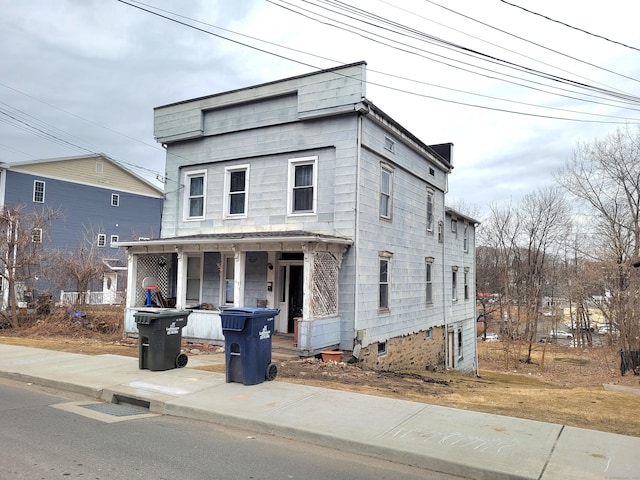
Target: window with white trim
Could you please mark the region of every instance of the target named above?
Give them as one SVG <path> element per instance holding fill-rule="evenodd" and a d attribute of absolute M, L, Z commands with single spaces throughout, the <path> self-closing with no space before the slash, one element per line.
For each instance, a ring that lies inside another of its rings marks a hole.
<path fill-rule="evenodd" d="M 457 301 L 457 273 L 458 268 L 453 266 L 452 271 L 452 285 L 451 283 L 452 291 L 451 289 L 452 295 L 452 301 Z"/>
<path fill-rule="evenodd" d="M 247 213 L 248 197 L 248 190 L 249 168 L 248 164 L 243 166 L 225 167 L 225 216 L 230 217 L 246 217 Z"/>
<path fill-rule="evenodd" d="M 120 204 L 119 199 L 120 201 L 120 196 L 121 195 L 113 193 L 115 194 L 111 194 L 111 206 L 118 207 Z"/>
<path fill-rule="evenodd" d="M 426 224 L 426 228 L 428 232 L 433 232 L 433 202 L 434 196 L 433 191 L 428 190 L 427 193 L 427 207 Z"/>
<path fill-rule="evenodd" d="M 378 306 L 379 310 L 389 310 L 390 300 L 390 276 L 391 254 L 387 252 L 384 252 L 379 255 L 379 302 Z"/>
<path fill-rule="evenodd" d="M 31 237 L 31 241 L 34 243 L 42 243 L 42 232 L 43 232 L 42 228 L 34 228 L 32 231 Z"/>
<path fill-rule="evenodd" d="M 468 231 L 469 229 L 467 224 L 465 224 L 463 228 L 463 251 L 468 254 L 469 248 L 469 235 Z"/>
<path fill-rule="evenodd" d="M 186 304 L 192 306 L 200 304 L 202 268 L 202 257 L 199 255 L 190 255 L 187 257 L 186 280 Z"/>
<path fill-rule="evenodd" d="M 395 153 L 395 141 L 390 138 L 386 136 L 385 135 L 384 142 L 384 148 L 390 152 Z"/>
<path fill-rule="evenodd" d="M 380 217 L 387 219 L 392 219 L 392 206 L 393 184 L 393 171 L 388 165 L 381 165 L 380 192 Z"/>
<path fill-rule="evenodd" d="M 458 354 L 458 356 L 461 360 L 463 357 L 463 333 L 462 329 L 458 329 L 457 334 Z"/>
<path fill-rule="evenodd" d="M 468 269 L 465 269 L 463 276 L 464 288 L 464 298 L 465 300 L 469 300 L 469 276 Z"/>
<path fill-rule="evenodd" d="M 33 188 L 33 203 L 44 203 L 45 199 L 45 181 L 35 180 Z"/>
<path fill-rule="evenodd" d="M 455 219 L 451 219 L 451 232 L 457 234 L 457 220 Z"/>
<path fill-rule="evenodd" d="M 305 157 L 307 158 L 289 159 L 289 214 L 313 214 L 316 212 L 317 192 L 317 170 L 316 166 L 317 162 L 317 157 Z"/>
<path fill-rule="evenodd" d="M 190 220 L 194 220 L 203 219 L 205 214 L 206 186 L 206 171 L 185 172 L 185 179 L 184 183 L 185 187 L 185 219 Z"/>
<path fill-rule="evenodd" d="M 443 243 L 444 239 L 444 225 L 442 221 L 439 221 L 438 224 L 438 241 L 439 243 Z"/>
<path fill-rule="evenodd" d="M 425 269 L 426 267 L 425 276 L 425 280 L 426 302 L 428 304 L 433 304 L 433 265 L 434 257 L 427 257 L 425 263 Z"/>
<path fill-rule="evenodd" d="M 119 241 L 119 236 L 117 235 L 111 235 L 110 238 L 110 247 L 113 248 L 118 248 L 114 244 Z"/>
<path fill-rule="evenodd" d="M 232 255 L 225 255 L 223 258 L 223 267 L 222 272 L 224 288 L 222 292 L 223 297 L 221 300 L 221 305 L 234 306 L 234 294 L 235 272 L 235 257 Z"/>
<path fill-rule="evenodd" d="M 105 247 L 106 245 L 106 234 L 98 234 L 97 239 L 97 246 L 100 247 Z"/>

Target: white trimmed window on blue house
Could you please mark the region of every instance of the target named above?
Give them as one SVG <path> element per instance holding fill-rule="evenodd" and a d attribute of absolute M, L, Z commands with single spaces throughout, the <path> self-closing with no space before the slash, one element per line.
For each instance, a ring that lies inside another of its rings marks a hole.
<path fill-rule="evenodd" d="M 106 245 L 106 234 L 98 234 L 97 241 L 97 246 L 100 247 L 105 247 Z"/>
<path fill-rule="evenodd" d="M 111 235 L 110 238 L 110 247 L 113 248 L 118 248 L 114 245 L 119 241 L 119 236 L 117 235 Z"/>
<path fill-rule="evenodd" d="M 111 194 L 111 206 L 118 207 L 120 204 L 119 199 L 120 201 L 120 196 L 121 195 L 113 193 L 115 194 Z"/>
<path fill-rule="evenodd" d="M 33 203 L 44 203 L 45 199 L 45 182 L 43 181 L 35 180 L 33 190 Z"/>
<path fill-rule="evenodd" d="M 32 230 L 31 241 L 34 243 L 41 243 L 42 241 L 42 232 L 43 232 L 42 228 L 35 228 Z"/>

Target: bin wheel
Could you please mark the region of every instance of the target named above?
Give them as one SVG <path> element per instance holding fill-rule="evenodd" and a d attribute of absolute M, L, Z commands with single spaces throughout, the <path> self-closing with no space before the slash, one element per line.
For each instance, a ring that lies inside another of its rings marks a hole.
<path fill-rule="evenodd" d="M 188 362 L 188 357 L 185 353 L 180 353 L 176 358 L 175 364 L 177 368 L 182 368 L 186 366 Z"/>
<path fill-rule="evenodd" d="M 277 374 L 277 367 L 275 364 L 271 363 L 267 366 L 266 373 L 266 380 L 268 381 L 272 381 L 276 378 Z"/>

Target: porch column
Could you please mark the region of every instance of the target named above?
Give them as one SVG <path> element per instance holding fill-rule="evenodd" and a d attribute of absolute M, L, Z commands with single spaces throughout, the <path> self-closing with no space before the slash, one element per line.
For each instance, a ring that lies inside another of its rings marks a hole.
<path fill-rule="evenodd" d="M 128 267 L 127 274 L 127 287 L 126 294 L 125 305 L 129 308 L 135 307 L 137 285 L 136 281 L 137 277 L 138 255 L 132 254 L 130 250 L 127 250 L 127 263 Z"/>
<path fill-rule="evenodd" d="M 176 276 L 177 280 L 176 289 L 176 306 L 175 308 L 179 310 L 184 309 L 186 294 L 186 256 L 182 250 L 176 250 L 177 258 L 177 269 Z"/>
<path fill-rule="evenodd" d="M 234 268 L 235 272 L 234 279 L 234 307 L 241 307 L 245 306 L 244 303 L 245 278 L 246 252 L 242 251 L 238 251 L 234 249 Z"/>
<path fill-rule="evenodd" d="M 312 315 L 311 303 L 312 281 L 312 273 L 314 257 L 314 253 L 308 245 L 304 245 L 303 248 L 304 257 L 303 274 L 303 300 L 302 317 L 305 321 L 311 319 Z"/>

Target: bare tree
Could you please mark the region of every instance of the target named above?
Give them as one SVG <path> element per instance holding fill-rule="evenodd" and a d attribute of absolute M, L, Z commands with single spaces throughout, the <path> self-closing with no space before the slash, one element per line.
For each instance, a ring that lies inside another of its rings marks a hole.
<path fill-rule="evenodd" d="M 50 274 L 52 278 L 58 286 L 67 288 L 70 287 L 75 289 L 79 293 L 78 298 L 78 304 L 86 303 L 83 293 L 89 290 L 92 284 L 102 279 L 106 266 L 102 260 L 101 250 L 98 245 L 98 236 L 91 227 L 86 227 L 83 233 L 83 238 L 78 247 L 71 251 L 59 251 L 52 255 L 50 263 Z"/>
<path fill-rule="evenodd" d="M 627 128 L 613 131 L 603 139 L 589 143 L 579 143 L 572 156 L 558 176 L 558 182 L 589 209 L 591 231 L 594 241 L 593 254 L 602 269 L 602 307 L 608 322 L 619 329 L 623 346 L 628 349 L 638 348 L 640 344 L 640 302 L 638 298 L 639 286 L 639 272 L 632 266 L 640 263 L 640 128 Z"/>
<path fill-rule="evenodd" d="M 19 326 L 18 306 L 19 300 L 17 296 L 18 287 L 22 286 L 24 290 L 31 289 L 37 275 L 41 274 L 41 267 L 47 256 L 44 245 L 48 235 L 48 228 L 52 220 L 61 216 L 59 212 L 45 207 L 41 212 L 29 211 L 22 205 L 13 206 L 5 205 L 0 212 L 0 272 L 5 288 L 3 292 L 3 314 L 8 317 L 11 325 Z"/>

